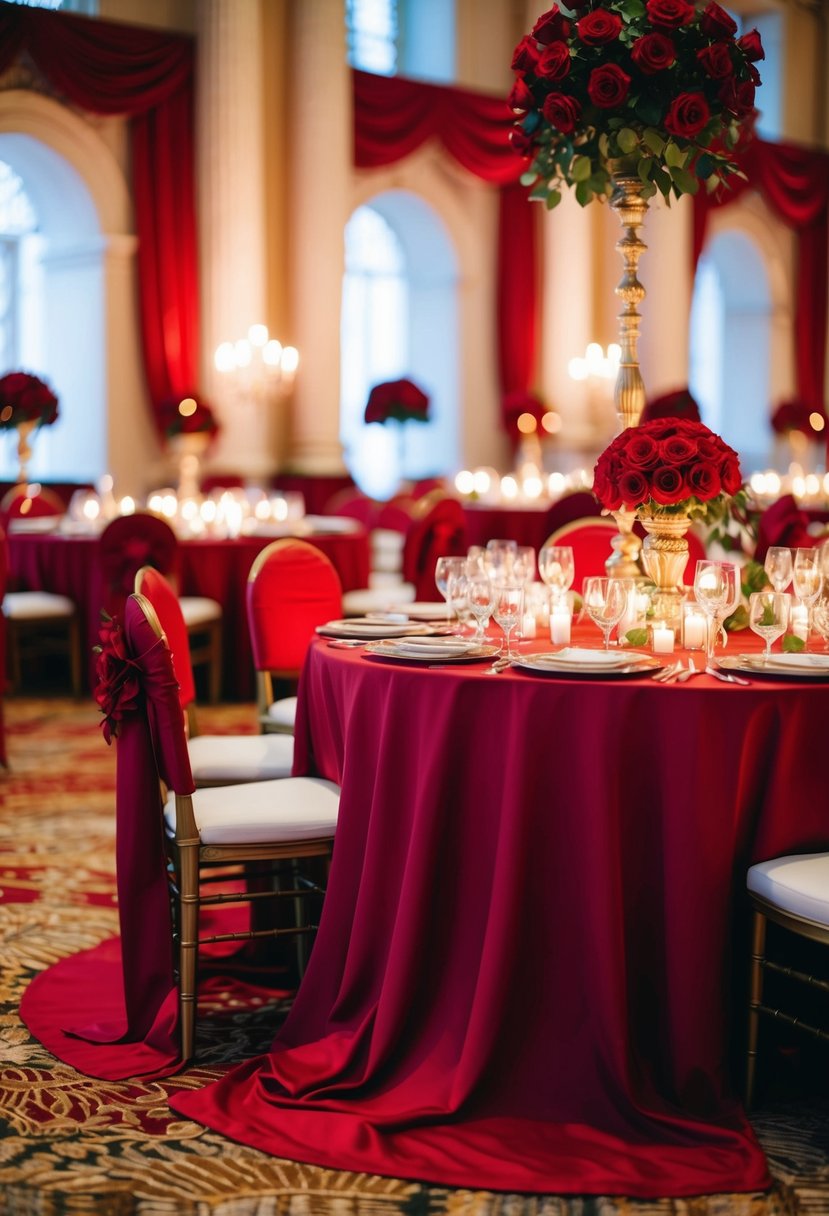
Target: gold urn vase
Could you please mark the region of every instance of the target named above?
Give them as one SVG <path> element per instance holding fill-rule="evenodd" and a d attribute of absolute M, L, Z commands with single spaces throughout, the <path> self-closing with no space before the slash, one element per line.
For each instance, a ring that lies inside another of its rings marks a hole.
<path fill-rule="evenodd" d="M 33 454 L 31 443 L 31 436 L 38 424 L 36 420 L 17 422 L 16 427 L 18 439 L 17 446 L 17 454 L 19 466 L 17 477 L 18 484 L 28 482 L 28 466 Z"/>
<path fill-rule="evenodd" d="M 692 521 L 684 515 L 657 514 L 649 516 L 640 516 L 640 520 L 647 534 L 642 546 L 642 562 L 646 573 L 656 586 L 652 599 L 653 619 L 661 621 L 678 632 L 684 591 L 683 577 L 689 556 L 689 547 L 686 535 Z"/>

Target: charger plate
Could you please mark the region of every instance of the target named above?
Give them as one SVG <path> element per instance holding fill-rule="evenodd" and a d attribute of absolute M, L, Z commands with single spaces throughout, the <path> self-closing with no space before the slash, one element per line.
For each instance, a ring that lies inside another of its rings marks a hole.
<path fill-rule="evenodd" d="M 362 639 L 367 641 L 416 635 L 428 636 L 438 632 L 428 625 L 409 622 L 402 623 L 355 617 L 331 621 L 316 628 L 316 633 L 324 637 L 343 639 Z"/>
<path fill-rule="evenodd" d="M 421 664 L 441 664 L 478 662 L 491 659 L 499 653 L 499 647 L 495 645 L 470 646 L 462 650 L 432 651 L 427 648 L 426 653 L 421 653 L 413 647 L 408 647 L 391 639 L 367 643 L 364 649 L 364 654 L 374 657 L 397 662 Z"/>
<path fill-rule="evenodd" d="M 515 658 L 512 663 L 513 667 L 538 674 L 555 677 L 571 677 L 609 679 L 622 678 L 630 678 L 647 674 L 654 674 L 664 667 L 664 663 L 652 656 L 636 652 L 626 652 L 628 657 L 619 664 L 608 663 L 600 664 L 578 661 L 550 661 L 553 656 L 545 653 L 522 656 Z"/>
<path fill-rule="evenodd" d="M 727 672 L 736 672 L 757 677 L 782 680 L 829 680 L 829 655 L 797 654 L 773 654 L 768 664 L 764 663 L 761 654 L 746 654 L 734 656 L 725 656 L 718 659 L 717 666 Z"/>

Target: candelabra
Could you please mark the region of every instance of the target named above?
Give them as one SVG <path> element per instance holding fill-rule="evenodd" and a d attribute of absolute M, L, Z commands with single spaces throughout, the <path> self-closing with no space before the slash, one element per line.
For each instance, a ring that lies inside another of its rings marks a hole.
<path fill-rule="evenodd" d="M 217 371 L 228 379 L 237 397 L 263 404 L 288 394 L 293 385 L 300 358 L 295 347 L 282 345 L 278 340 L 270 338 L 265 324 L 255 324 L 250 327 L 246 338 L 221 343 L 215 352 L 214 361 Z"/>

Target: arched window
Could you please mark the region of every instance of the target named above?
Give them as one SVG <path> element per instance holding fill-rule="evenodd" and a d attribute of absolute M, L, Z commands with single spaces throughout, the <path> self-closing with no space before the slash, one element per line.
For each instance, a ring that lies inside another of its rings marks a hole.
<path fill-rule="evenodd" d="M 769 282 L 762 254 L 748 234 L 734 230 L 718 233 L 706 248 L 698 266 L 691 313 L 689 387 L 700 405 L 703 421 L 739 452 L 744 474 L 767 467 L 772 440 L 769 421 L 771 409 L 770 362 L 772 301 Z"/>
<path fill-rule="evenodd" d="M 27 328 L 23 322 L 23 302 L 27 296 L 27 268 L 31 273 L 31 236 L 37 229 L 37 217 L 22 180 L 7 163 L 0 161 L 0 374 L 17 369 L 22 361 L 22 335 Z"/>
<path fill-rule="evenodd" d="M 387 191 L 354 211 L 345 229 L 346 267 L 343 288 L 341 335 L 341 436 L 347 467 L 363 491 L 379 498 L 389 498 L 403 478 L 414 479 L 450 473 L 457 465 L 459 443 L 457 342 L 456 255 L 441 221 L 424 201 L 405 191 Z M 363 423 L 369 389 L 375 384 L 408 376 L 421 386 L 430 398 L 430 420 L 427 424 L 409 423 L 402 427 Z"/>

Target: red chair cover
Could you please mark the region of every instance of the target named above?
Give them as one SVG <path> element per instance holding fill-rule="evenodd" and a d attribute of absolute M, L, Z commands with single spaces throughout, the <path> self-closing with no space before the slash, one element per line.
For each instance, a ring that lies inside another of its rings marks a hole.
<path fill-rule="evenodd" d="M 764 563 L 768 548 L 772 546 L 805 547 L 813 547 L 816 539 L 808 533 L 809 516 L 799 508 L 795 498 L 788 494 L 781 497 L 763 512 L 758 527 L 758 534 L 754 557 L 757 562 Z"/>
<path fill-rule="evenodd" d="M 157 635 L 136 598 L 131 595 L 124 609 L 124 642 L 129 664 L 143 693 L 122 706 L 118 727 L 116 777 L 116 863 L 121 946 L 110 941 L 64 960 L 38 975 L 25 991 L 20 1013 L 32 1033 L 56 1056 L 89 1075 L 111 1079 L 147 1074 L 166 1075 L 176 1070 L 178 1059 L 178 1000 L 173 968 L 172 932 L 158 776 L 179 793 L 193 792 L 178 686 L 165 640 Z"/>
<path fill-rule="evenodd" d="M 441 499 L 424 515 L 412 523 L 405 537 L 402 565 L 404 581 L 415 585 L 415 599 L 428 601 L 441 599 L 435 583 L 435 565 L 440 556 L 464 556 L 467 551 L 466 521 L 462 506 L 458 500 L 447 497 Z"/>
<path fill-rule="evenodd" d="M 397 531 L 407 534 L 417 510 L 417 498 L 410 494 L 398 494 L 386 503 L 379 505 L 375 518 L 374 527 Z"/>
<path fill-rule="evenodd" d="M 357 520 L 368 530 L 376 526 L 375 519 L 379 504 L 355 487 L 349 487 L 339 491 L 326 501 L 323 511 L 324 515 L 332 515 L 345 516 Z"/>
<path fill-rule="evenodd" d="M 247 587 L 247 612 L 255 670 L 287 673 L 300 671 L 310 642 L 318 625 L 342 617 L 342 591 L 339 577 L 333 565 L 320 550 L 300 539 L 283 539 L 273 543 L 260 553 L 252 566 Z"/>
<path fill-rule="evenodd" d="M 546 524 L 548 535 L 567 524 L 577 520 L 600 516 L 602 509 L 590 491 L 583 490 L 566 494 L 551 505 L 546 514 Z"/>
<path fill-rule="evenodd" d="M 0 610 L 0 764 L 8 766 L 5 737 L 3 710 L 3 696 L 6 685 L 6 621 L 5 616 Z M 0 519 L 0 603 L 5 595 L 8 579 L 8 544 L 3 526 Z"/>
<path fill-rule="evenodd" d="M 54 491 L 38 484 L 20 484 L 15 486 L 4 495 L 0 504 L 0 512 L 8 518 L 29 518 L 62 515 L 66 513 L 66 506 L 62 498 Z"/>
<path fill-rule="evenodd" d="M 195 684 L 190 656 L 189 639 L 187 628 L 176 592 L 166 578 L 156 569 L 148 567 L 141 571 L 140 585 L 136 589 L 147 598 L 155 611 L 170 647 L 174 669 L 179 685 L 179 697 L 182 710 L 196 700 Z"/>
<path fill-rule="evenodd" d="M 175 573 L 178 559 L 178 541 L 170 525 L 163 519 L 148 512 L 138 512 L 132 515 L 117 517 L 106 526 L 100 537 L 100 559 L 105 588 L 105 607 L 110 616 L 120 616 L 126 599 L 132 593 L 137 572 L 142 566 L 151 566 L 168 576 Z"/>
<path fill-rule="evenodd" d="M 573 587 L 580 595 L 584 578 L 588 577 L 606 575 L 606 562 L 612 553 L 611 540 L 618 528 L 612 520 L 601 518 L 596 519 L 578 519 L 560 528 L 548 538 L 552 543 L 572 547 L 574 552 L 575 575 Z"/>

